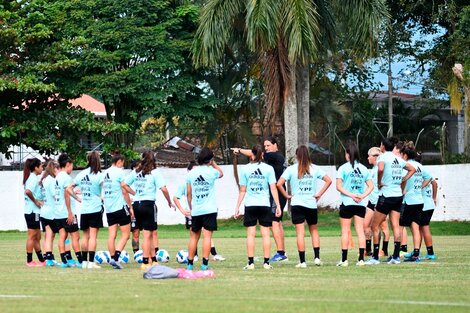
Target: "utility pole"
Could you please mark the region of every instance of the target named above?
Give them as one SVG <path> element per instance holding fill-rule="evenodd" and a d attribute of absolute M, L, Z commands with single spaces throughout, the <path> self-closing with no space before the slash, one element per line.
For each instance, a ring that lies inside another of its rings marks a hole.
<path fill-rule="evenodd" d="M 393 136 L 393 92 L 392 69 L 391 64 L 392 62 L 390 54 L 388 56 L 388 73 L 387 71 L 388 77 L 388 122 L 389 128 L 387 133 L 387 137 L 389 137 Z"/>

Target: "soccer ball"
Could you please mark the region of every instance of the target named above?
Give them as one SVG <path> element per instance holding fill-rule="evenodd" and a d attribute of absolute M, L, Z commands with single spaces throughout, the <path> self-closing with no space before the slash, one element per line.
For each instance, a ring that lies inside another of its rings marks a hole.
<path fill-rule="evenodd" d="M 95 262 L 100 264 L 105 263 L 109 263 L 110 259 L 110 255 L 108 251 L 97 251 L 94 258 Z"/>
<path fill-rule="evenodd" d="M 188 251 L 186 250 L 179 250 L 176 255 L 176 261 L 180 264 L 187 264 L 188 262 Z"/>
<path fill-rule="evenodd" d="M 170 256 L 168 252 L 166 250 L 162 249 L 160 249 L 157 253 L 156 255 L 157 261 L 162 263 L 166 263 L 170 260 Z"/>
<path fill-rule="evenodd" d="M 120 255 L 119 260 L 122 263 L 127 264 L 129 261 L 129 255 L 127 251 L 123 250 Z"/>
<path fill-rule="evenodd" d="M 141 250 L 139 250 L 135 252 L 133 257 L 135 262 L 138 263 L 142 263 L 143 261 L 143 251 Z"/>

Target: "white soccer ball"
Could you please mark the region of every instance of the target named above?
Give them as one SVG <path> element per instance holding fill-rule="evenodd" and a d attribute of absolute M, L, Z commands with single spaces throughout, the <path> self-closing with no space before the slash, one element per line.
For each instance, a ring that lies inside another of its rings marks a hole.
<path fill-rule="evenodd" d="M 176 255 L 176 259 L 177 263 L 182 264 L 187 264 L 188 262 L 188 251 L 186 250 L 179 250 Z"/>
<path fill-rule="evenodd" d="M 129 255 L 127 251 L 123 250 L 122 252 L 121 250 L 121 253 L 119 257 L 119 261 L 122 263 L 127 264 L 129 261 Z"/>
<path fill-rule="evenodd" d="M 141 263 L 143 262 L 143 251 L 141 250 L 139 250 L 135 252 L 133 257 L 135 262 L 140 264 Z"/>
<path fill-rule="evenodd" d="M 110 255 L 108 251 L 97 251 L 94 258 L 95 262 L 100 264 L 105 263 L 109 263 L 110 259 Z"/>
<path fill-rule="evenodd" d="M 170 256 L 168 252 L 164 249 L 161 249 L 157 252 L 156 257 L 158 262 L 162 263 L 166 263 L 170 260 Z"/>

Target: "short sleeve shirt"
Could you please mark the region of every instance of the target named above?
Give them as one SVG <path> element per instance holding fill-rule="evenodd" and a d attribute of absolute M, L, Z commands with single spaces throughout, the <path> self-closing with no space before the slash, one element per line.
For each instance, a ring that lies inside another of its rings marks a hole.
<path fill-rule="evenodd" d="M 158 169 L 153 169 L 149 174 L 144 174 L 142 171 L 138 172 L 133 171 L 125 178 L 125 182 L 129 185 L 133 185 L 135 193 L 136 193 L 133 199 L 135 201 L 156 201 L 156 193 L 158 189 L 160 189 L 166 185 L 166 183 L 163 177 Z"/>
<path fill-rule="evenodd" d="M 305 173 L 299 180 L 298 176 L 298 163 L 288 167 L 284 172 L 281 177 L 290 182 L 290 185 L 292 192 L 291 206 L 301 206 L 314 209 L 317 208 L 317 203 L 315 197 L 314 197 L 317 192 L 317 180 L 321 180 L 326 175 L 324 171 L 317 166 L 312 164 L 309 169 L 309 173 Z"/>
<path fill-rule="evenodd" d="M 40 200 L 42 199 L 41 189 L 39 185 L 39 177 L 34 173 L 30 173 L 30 174 L 24 186 L 24 191 L 29 190 L 30 190 L 33 195 L 35 199 Z M 40 212 L 40 208 L 36 206 L 36 204 L 24 193 L 25 204 L 24 211 L 25 214 L 37 213 L 38 215 Z"/>
<path fill-rule="evenodd" d="M 65 190 L 73 181 L 70 175 L 64 171 L 60 171 L 56 177 L 55 182 L 55 219 L 63 219 L 68 217 L 68 213 L 65 201 Z"/>
<path fill-rule="evenodd" d="M 384 169 L 381 183 L 383 184 L 380 190 L 381 194 L 385 197 L 398 197 L 402 196 L 401 183 L 403 178 L 407 173 L 402 170 L 406 167 L 406 162 L 401 158 L 389 151 L 387 151 L 378 158 L 377 163 L 384 163 Z"/>
<path fill-rule="evenodd" d="M 276 183 L 275 171 L 272 166 L 262 162 L 252 163 L 245 165 L 242 169 L 242 174 L 240 178 L 240 185 L 246 186 L 246 193 L 244 201 L 245 206 L 266 206 L 270 207 L 270 184 Z"/>
<path fill-rule="evenodd" d="M 423 177 L 422 165 L 414 160 L 407 161 L 417 170 L 406 182 L 405 189 L 404 188 L 405 195 L 404 193 L 403 203 L 411 205 L 419 204 L 423 204 L 422 187 L 423 181 L 429 179 L 429 177 Z M 404 174 L 406 175 L 406 170 Z"/>
<path fill-rule="evenodd" d="M 369 196 L 369 200 L 372 204 L 376 205 L 378 200 L 379 194 L 378 183 L 377 178 L 378 172 L 378 168 L 379 167 L 375 166 L 370 170 L 371 176 L 371 178 L 373 182 L 374 188 L 370 195 Z"/>
<path fill-rule="evenodd" d="M 219 177 L 219 172 L 212 167 L 203 165 L 205 166 L 198 166 L 189 172 L 186 178 L 186 183 L 190 185 L 191 189 L 191 209 L 192 207 L 191 216 L 197 216 L 204 215 L 218 212 L 215 190 L 215 182 Z"/>
<path fill-rule="evenodd" d="M 125 200 L 122 191 L 121 183 L 124 179 L 125 175 L 125 171 L 121 168 L 114 166 L 112 166 L 103 173 L 102 178 L 103 197 L 104 201 L 103 201 L 106 213 L 113 213 L 122 209 L 126 205 Z"/>
<path fill-rule="evenodd" d="M 55 178 L 49 175 L 42 181 L 42 188 L 44 203 L 42 207 L 41 208 L 41 217 L 52 220 L 55 216 L 54 217 L 55 203 Z"/>
<path fill-rule="evenodd" d="M 88 214 L 93 213 L 100 212 L 102 208 L 101 193 L 102 190 L 101 185 L 103 174 L 102 172 L 92 173 L 90 168 L 87 168 L 79 173 L 74 180 L 75 185 L 80 188 L 82 197 L 81 214 Z"/>
<path fill-rule="evenodd" d="M 425 181 L 429 179 L 431 180 L 431 182 L 425 187 L 422 190 L 423 201 L 424 203 L 423 211 L 431 210 L 435 210 L 435 206 L 433 198 L 433 194 L 432 185 L 431 183 L 434 178 L 431 174 L 427 169 L 426 167 L 422 167 L 423 179 Z"/>
<path fill-rule="evenodd" d="M 343 180 L 343 187 L 348 191 L 355 194 L 359 195 L 365 192 L 366 186 L 366 182 L 371 179 L 370 172 L 365 166 L 358 162 L 355 162 L 353 167 L 350 162 L 349 162 L 344 164 L 338 169 L 337 178 Z M 366 198 L 361 201 L 360 203 L 356 203 L 353 199 L 345 195 L 340 194 L 340 198 L 344 206 L 353 205 L 357 205 L 366 206 L 367 202 Z"/>

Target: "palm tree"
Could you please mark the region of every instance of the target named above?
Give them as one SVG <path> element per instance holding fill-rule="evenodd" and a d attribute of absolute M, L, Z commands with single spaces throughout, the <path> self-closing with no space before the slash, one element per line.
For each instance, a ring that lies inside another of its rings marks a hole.
<path fill-rule="evenodd" d="M 387 16 L 384 0 L 212 0 L 208 0 L 201 11 L 200 22 L 192 48 L 194 65 L 199 66 L 215 66 L 227 48 L 237 44 L 246 44 L 251 51 L 257 53 L 262 69 L 268 120 L 272 126 L 276 118 L 283 114 L 286 155 L 288 159 L 294 156 L 295 149 L 299 143 L 304 144 L 308 140 L 309 108 L 309 64 L 318 59 L 319 55 L 330 49 L 334 49 L 338 33 L 346 34 L 344 46 L 363 54 L 374 50 L 380 22 Z M 243 43 L 239 42 L 240 38 L 232 36 L 234 30 L 244 30 Z M 300 111 L 300 124 L 298 111 Z"/>

